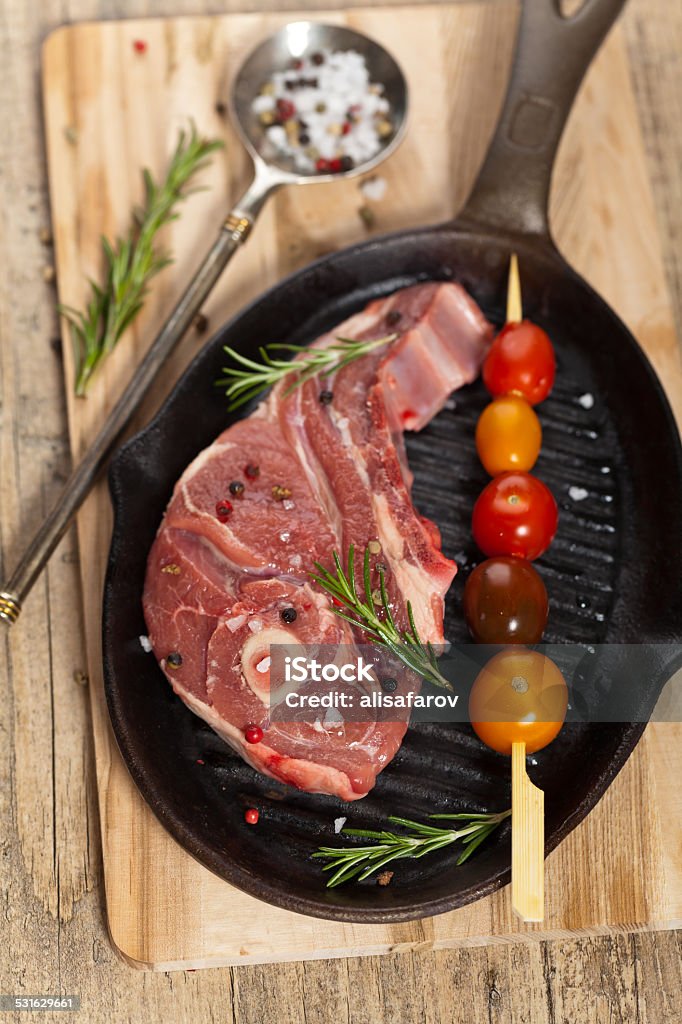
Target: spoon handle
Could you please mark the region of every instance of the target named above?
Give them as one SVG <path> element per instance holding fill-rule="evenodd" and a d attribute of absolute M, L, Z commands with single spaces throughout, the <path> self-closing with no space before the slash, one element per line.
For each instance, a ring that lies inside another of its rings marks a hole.
<path fill-rule="evenodd" d="M 142 402 L 162 365 L 187 331 L 229 261 L 248 236 L 258 213 L 273 186 L 258 176 L 223 224 L 217 238 L 166 322 L 148 350 L 129 385 L 124 391 L 84 458 L 70 476 L 59 499 L 29 545 L 10 579 L 0 587 L 0 620 L 12 625 L 18 619 L 23 602 L 108 459 L 120 435 Z"/>

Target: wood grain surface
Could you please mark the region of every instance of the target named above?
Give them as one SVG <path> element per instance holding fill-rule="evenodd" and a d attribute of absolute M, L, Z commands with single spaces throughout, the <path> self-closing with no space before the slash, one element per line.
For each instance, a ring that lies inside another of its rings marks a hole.
<path fill-rule="evenodd" d="M 114 944 L 131 965 L 158 970 L 343 956 L 566 934 L 669 927 L 682 919 L 682 863 L 665 859 L 668 846 L 682 847 L 682 820 L 663 842 L 662 821 L 675 821 L 677 787 L 653 784 L 659 774 L 648 736 L 609 797 L 547 862 L 547 913 L 542 925 L 532 929 L 515 921 L 507 891 L 452 914 L 398 926 L 351 926 L 318 921 L 272 908 L 225 885 L 181 851 L 156 822 L 132 784 L 112 740 L 101 684 L 100 599 L 110 536 L 111 506 L 104 481 L 90 496 L 79 516 L 78 527 L 109 928 Z M 208 189 L 192 199 L 166 239 L 177 260 L 164 274 L 133 330 L 103 367 L 85 401 L 72 398 L 73 369 L 67 330 L 63 331 L 71 442 L 76 458 L 90 442 L 105 412 L 130 377 L 141 352 L 206 247 L 205 224 L 221 223 L 228 195 L 238 194 L 246 164 L 238 140 L 216 107 L 243 55 L 288 16 L 260 14 L 88 24 L 59 30 L 45 43 L 43 85 L 56 266 L 61 301 L 78 308 L 86 301 L 87 278 L 98 274 L 100 231 L 116 234 L 139 199 L 140 182 L 124 155 L 134 153 L 159 176 L 178 128 L 191 113 L 202 132 L 225 138 L 224 154 L 203 177 Z M 558 240 L 568 257 L 626 319 L 656 365 L 676 408 L 682 406 L 682 378 L 621 32 L 616 29 L 590 72 L 567 130 L 554 179 L 553 218 Z M 387 183 L 386 198 L 376 205 L 375 232 L 447 218 L 460 206 L 484 151 L 504 86 L 516 19 L 515 6 L 498 4 L 365 9 L 325 14 L 384 40 L 404 68 L 412 95 L 411 132 L 398 153 L 381 169 Z M 328 187 L 288 190 L 271 203 L 246 249 L 220 281 L 204 310 L 212 324 L 221 323 L 248 299 L 325 249 L 367 234 L 356 209 L 362 200 L 356 181 Z M 163 395 L 204 338 L 191 331 L 179 352 L 160 373 L 156 391 Z M 660 725 L 674 754 L 682 759 L 682 726 Z M 475 89 L 472 77 L 486 56 L 496 71 Z M 625 853 L 625 822 L 641 839 Z M 131 102 L 136 91 L 150 97 L 144 105 Z M 136 38 L 148 44 L 144 57 L 135 51 Z"/>
<path fill-rule="evenodd" d="M 0 733 L 3 911 L 0 917 L 0 991 L 70 992 L 81 995 L 87 1021 L 330 1021 L 461 1021 L 677 1021 L 682 1014 L 679 936 L 674 933 L 614 936 L 480 950 L 414 952 L 388 957 L 161 975 L 136 974 L 117 960 L 109 946 L 103 922 L 101 869 L 87 695 L 83 684 L 84 648 L 75 535 L 68 534 L 24 611 L 23 630 L 2 638 Z M 46 183 L 41 137 L 38 76 L 39 44 L 48 30 L 69 19 L 225 10 L 230 3 L 52 0 L 36 4 L 4 0 L 0 24 L 5 60 L 0 96 L 3 131 L 0 184 L 0 251 L 5 272 L 0 280 L 1 381 L 0 478 L 0 546 L 6 570 L 55 497 L 69 465 L 62 380 L 53 295 L 42 269 L 52 264 L 52 253 L 40 238 L 47 226 Z M 679 257 L 682 211 L 679 197 L 682 10 L 661 0 L 633 0 L 623 20 L 646 144 L 646 167 L 652 180 L 668 279 L 680 323 L 682 292 Z"/>

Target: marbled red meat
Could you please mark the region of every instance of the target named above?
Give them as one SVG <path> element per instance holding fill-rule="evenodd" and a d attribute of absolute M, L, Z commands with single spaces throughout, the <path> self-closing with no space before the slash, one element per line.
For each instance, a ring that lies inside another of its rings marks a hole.
<path fill-rule="evenodd" d="M 398 338 L 322 381 L 316 377 L 287 395 L 288 381 L 274 389 L 249 418 L 236 422 L 195 459 L 178 481 L 149 557 L 144 595 L 145 616 L 153 650 L 174 691 L 255 769 L 299 788 L 354 800 L 364 796 L 398 750 L 407 726 L 407 714 L 399 721 L 281 721 L 270 715 L 268 658 L 271 644 L 355 644 L 360 638 L 333 611 L 327 596 L 309 577 L 316 561 L 330 568 L 333 550 L 345 558 L 352 543 L 361 552 L 373 541 L 379 543 L 388 589 L 395 621 L 406 626 L 406 602 L 411 601 L 419 634 L 433 644 L 443 643 L 443 600 L 457 569 L 442 553 L 437 526 L 420 516 L 410 501 L 411 478 L 403 443 L 403 431 L 420 429 L 439 411 L 452 391 L 475 378 L 492 336 L 491 327 L 466 292 L 454 283 L 412 286 L 376 302 L 315 342 L 318 347 L 332 344 L 338 336 L 367 340 L 395 332 Z M 247 744 L 243 730 L 252 723 L 264 729 L 261 743 Z M 234 507 L 224 523 L 216 513 L 216 504 L 227 499 Z M 295 608 L 296 620 L 287 624 L 280 615 L 284 608 Z M 235 480 L 245 484 L 242 496 L 231 495 L 229 485 Z M 319 402 L 322 388 L 334 391 L 330 405 Z M 406 678 L 400 686 L 415 689 L 419 681 Z M 244 473 L 248 464 L 258 466 L 258 475 Z"/>

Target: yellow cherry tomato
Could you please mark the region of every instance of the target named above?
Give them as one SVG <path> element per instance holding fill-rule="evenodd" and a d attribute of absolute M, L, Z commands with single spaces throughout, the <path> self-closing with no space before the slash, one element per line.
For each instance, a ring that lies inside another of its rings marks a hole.
<path fill-rule="evenodd" d="M 542 444 L 542 429 L 536 413 L 524 398 L 510 394 L 495 399 L 482 412 L 476 428 L 476 447 L 483 466 L 492 477 L 510 470 L 529 471 L 536 462 Z"/>
<path fill-rule="evenodd" d="M 568 701 L 568 690 L 562 673 L 552 660 L 536 651 L 516 647 L 509 648 L 494 656 L 479 673 L 472 688 L 469 701 L 469 710 L 472 726 L 482 742 L 500 753 L 510 755 L 513 742 L 525 741 L 527 753 L 532 753 L 548 745 L 559 733 L 565 718 Z"/>

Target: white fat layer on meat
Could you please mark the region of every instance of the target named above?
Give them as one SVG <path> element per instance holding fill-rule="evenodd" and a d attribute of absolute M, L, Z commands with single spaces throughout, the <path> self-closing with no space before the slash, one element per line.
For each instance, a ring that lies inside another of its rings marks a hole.
<path fill-rule="evenodd" d="M 354 444 L 350 429 L 350 422 L 348 418 L 340 415 L 332 406 L 329 406 L 332 421 L 338 432 L 342 443 L 347 450 L 352 451 L 354 466 L 358 473 L 365 487 L 370 488 L 370 482 L 366 467 L 365 461 L 362 457 L 360 450 Z"/>
<path fill-rule="evenodd" d="M 309 485 L 319 504 L 325 511 L 328 520 L 332 527 L 336 540 L 336 547 L 340 545 L 343 534 L 343 525 L 338 507 L 332 490 L 327 477 L 307 442 L 305 430 L 305 419 L 300 410 L 301 395 L 300 391 L 296 394 L 296 406 L 294 414 L 289 413 L 285 419 L 290 431 L 289 440 L 293 442 L 293 448 L 303 469 Z"/>
<path fill-rule="evenodd" d="M 216 557 L 223 561 L 230 571 L 237 573 L 259 574 L 267 565 L 264 558 L 259 566 L 250 565 L 253 557 L 253 552 L 244 546 L 227 524 L 223 524 L 225 529 L 229 532 L 232 550 L 243 551 L 245 555 L 244 563 L 238 563 L 228 558 L 212 543 L 203 535 L 199 534 L 196 530 L 192 530 L 193 535 L 209 548 Z M 187 509 L 191 512 L 200 520 L 208 520 L 214 523 L 214 516 L 210 513 L 199 509 L 190 497 L 187 484 L 192 477 L 186 478 L 186 473 L 181 479 L 180 492 Z M 208 449 L 213 453 L 211 457 L 215 457 L 216 447 L 222 448 L 227 446 L 217 446 L 215 444 Z"/>
<path fill-rule="evenodd" d="M 400 592 L 411 601 L 417 632 L 424 641 L 439 644 L 443 641 L 441 628 L 434 618 L 432 601 L 434 596 L 444 596 L 435 590 L 433 578 L 427 574 L 421 566 L 410 562 L 404 555 L 405 542 L 391 514 L 388 502 L 384 495 L 374 494 L 373 499 L 376 523 L 384 561 L 388 562 Z"/>
<path fill-rule="evenodd" d="M 214 458 L 217 451 L 222 452 L 228 452 L 236 447 L 233 442 L 226 441 L 222 442 L 218 440 L 197 455 L 184 472 L 181 479 L 183 484 L 183 491 L 185 484 L 204 468 L 206 464 Z"/>

